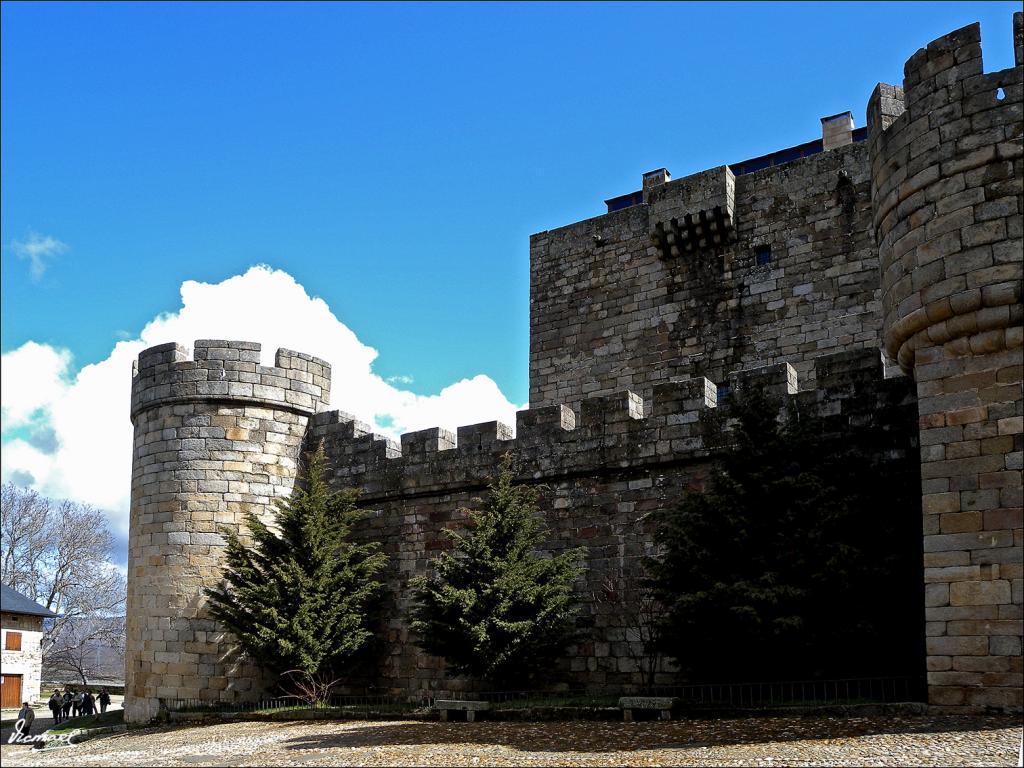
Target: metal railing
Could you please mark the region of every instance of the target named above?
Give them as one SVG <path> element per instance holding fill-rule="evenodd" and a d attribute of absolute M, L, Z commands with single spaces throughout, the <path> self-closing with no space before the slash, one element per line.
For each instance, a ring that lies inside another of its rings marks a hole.
<path fill-rule="evenodd" d="M 620 696 L 643 695 L 678 698 L 680 709 L 696 711 L 719 709 L 764 709 L 799 706 L 812 707 L 839 705 L 915 702 L 925 700 L 925 682 L 923 678 L 908 676 L 765 682 L 751 682 L 658 686 L 641 690 L 586 689 L 450 692 L 443 695 L 425 691 L 417 696 L 380 694 L 350 695 L 333 694 L 323 701 L 312 703 L 298 696 L 267 697 L 260 700 L 235 702 L 201 699 L 161 699 L 163 706 L 169 712 L 196 713 L 224 713 L 285 714 L 289 711 L 321 710 L 342 716 L 363 716 L 373 714 L 406 714 L 431 710 L 436 698 L 490 701 L 493 710 L 551 707 L 583 708 L 616 707 Z"/>
<path fill-rule="evenodd" d="M 195 713 L 243 713 L 280 714 L 288 711 L 311 710 L 324 710 L 335 711 L 339 714 L 402 713 L 431 707 L 434 700 L 412 701 L 407 697 L 384 695 L 331 695 L 324 701 L 311 702 L 299 696 L 285 695 L 249 701 L 227 701 L 196 698 L 172 699 L 160 699 L 163 706 L 168 712 Z"/>
<path fill-rule="evenodd" d="M 656 687 L 650 691 L 650 695 L 678 697 L 683 707 L 712 707 L 755 708 L 795 706 L 819 706 L 870 703 L 888 703 L 921 701 L 925 700 L 925 686 L 923 677 L 901 677 L 848 678 L 844 679 L 733 683 L 723 684 L 701 684 Z"/>

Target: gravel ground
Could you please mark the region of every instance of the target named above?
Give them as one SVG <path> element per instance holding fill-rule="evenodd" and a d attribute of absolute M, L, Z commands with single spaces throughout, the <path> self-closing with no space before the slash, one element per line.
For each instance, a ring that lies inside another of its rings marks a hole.
<path fill-rule="evenodd" d="M 369 722 L 365 721 L 243 722 L 202 726 L 139 730 L 43 752 L 4 744 L 0 750 L 4 767 L 66 765 L 80 766 L 467 766 L 508 765 L 540 766 L 773 765 L 860 765 L 1016 766 L 1022 735 L 1020 717 L 905 717 L 760 718 L 661 722 L 449 723 L 412 721 Z"/>

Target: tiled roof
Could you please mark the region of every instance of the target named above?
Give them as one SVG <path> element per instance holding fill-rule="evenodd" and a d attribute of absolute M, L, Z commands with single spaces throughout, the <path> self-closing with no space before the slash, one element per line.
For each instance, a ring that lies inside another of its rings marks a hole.
<path fill-rule="evenodd" d="M 11 588 L 5 585 L 0 585 L 0 609 L 4 612 L 15 613 L 47 617 L 56 617 L 57 614 L 45 608 L 34 601 Z"/>

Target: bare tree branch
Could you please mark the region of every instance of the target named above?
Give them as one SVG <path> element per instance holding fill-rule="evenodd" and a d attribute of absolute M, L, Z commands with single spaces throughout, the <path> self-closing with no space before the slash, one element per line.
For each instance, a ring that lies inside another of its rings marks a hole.
<path fill-rule="evenodd" d="M 84 686 L 92 679 L 118 677 L 123 673 L 124 658 L 125 620 L 123 616 L 103 618 L 81 618 L 65 623 L 53 641 L 45 660 L 46 672 L 52 676 L 56 673 L 71 673 L 80 678 Z"/>
<path fill-rule="evenodd" d="M 83 647 L 103 642 L 116 642 L 110 637 L 109 626 L 119 626 L 122 633 L 126 594 L 126 579 L 110 560 L 113 541 L 104 512 L 90 506 L 71 501 L 53 502 L 32 490 L 5 483 L 0 494 L 0 519 L 2 570 L 0 577 L 4 583 L 58 614 L 58 618 L 47 621 L 43 644 L 44 664 L 50 664 L 52 656 L 63 664 L 75 666 L 69 660 Z M 120 617 L 120 625 L 110 623 Z M 99 626 L 109 627 L 101 632 Z"/>
<path fill-rule="evenodd" d="M 47 547 L 47 527 L 51 503 L 35 491 L 23 489 L 11 483 L 4 483 L 0 492 L 0 547 L 2 551 L 2 563 L 0 567 L 0 581 L 37 601 L 38 565 Z"/>
<path fill-rule="evenodd" d="M 659 635 L 659 619 L 662 609 L 658 601 L 644 585 L 644 579 L 638 563 L 632 568 L 624 567 L 617 573 L 607 576 L 592 596 L 595 603 L 612 604 L 623 625 L 626 653 L 635 663 L 642 677 L 645 689 L 650 690 L 655 686 L 657 672 L 661 671 L 662 657 L 657 650 Z"/>

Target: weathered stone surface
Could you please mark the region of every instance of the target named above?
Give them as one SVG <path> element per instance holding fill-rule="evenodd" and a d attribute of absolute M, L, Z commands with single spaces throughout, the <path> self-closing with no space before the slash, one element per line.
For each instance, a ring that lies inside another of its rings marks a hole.
<path fill-rule="evenodd" d="M 467 721 L 474 722 L 478 712 L 487 711 L 490 709 L 490 703 L 485 701 L 469 700 L 436 700 L 434 708 L 440 711 L 442 721 L 447 721 L 449 718 L 449 713 L 455 711 L 465 712 Z"/>
<path fill-rule="evenodd" d="M 1019 56 L 1014 68 L 985 74 L 981 67 L 979 26 L 975 24 L 936 40 L 907 62 L 901 99 L 881 85 L 868 104 L 875 239 L 880 263 L 884 341 L 888 355 L 916 378 L 921 420 L 922 470 L 925 514 L 939 516 L 937 527 L 926 518 L 924 545 L 927 582 L 926 603 L 929 623 L 947 619 L 943 637 L 928 637 L 930 702 L 944 706 L 1020 707 L 1022 681 L 1003 679 L 1005 666 L 982 676 L 988 658 L 1020 655 L 1020 625 L 1012 620 L 1021 607 L 1021 595 L 1013 593 L 1013 574 L 999 571 L 1020 561 L 1022 538 L 1017 452 L 1024 408 L 1021 395 L 1021 284 L 1024 273 L 1020 150 L 1024 73 Z M 1024 16 L 1014 14 L 1015 30 L 1020 30 Z M 938 129 L 937 137 L 922 132 L 923 128 Z M 1017 147 L 1002 149 L 1011 136 Z M 984 656 L 979 664 L 965 660 Z"/>
<path fill-rule="evenodd" d="M 625 709 L 653 709 L 658 710 L 671 709 L 675 704 L 678 699 L 671 697 L 633 696 L 631 697 L 620 697 L 618 703 L 619 707 Z"/>
<path fill-rule="evenodd" d="M 455 700 L 439 699 L 434 701 L 434 708 L 438 710 L 478 711 L 485 711 L 490 709 L 490 703 L 485 701 L 473 700 Z"/>
<path fill-rule="evenodd" d="M 304 411 L 283 395 L 288 386 L 302 384 L 312 369 L 319 380 L 317 408 L 327 404 L 330 366 L 312 357 L 278 353 L 278 368 L 262 367 L 262 378 L 280 383 L 273 400 L 257 400 L 250 392 L 182 387 L 169 394 L 163 381 L 198 382 L 197 374 L 230 378 L 239 372 L 228 366 L 255 365 L 261 347 L 250 342 L 196 341 L 193 361 L 187 361 L 181 345 L 165 345 L 141 353 L 132 386 L 132 415 L 135 426 L 128 573 L 129 577 L 126 662 L 126 717 L 137 722 L 155 717 L 162 699 L 246 700 L 261 695 L 263 672 L 223 656 L 227 646 L 215 623 L 205 615 L 203 589 L 220 581 L 223 540 L 218 529 L 225 525 L 243 532 L 246 511 L 265 517 L 273 499 L 290 493 L 310 411 Z"/>
<path fill-rule="evenodd" d="M 446 684 L 455 697 L 462 682 L 444 679 L 443 665 L 409 642 L 407 580 L 423 572 L 493 475 L 500 455 L 515 451 L 522 481 L 539 484 L 552 552 L 585 545 L 590 569 L 580 586 L 591 635 L 560 662 L 559 675 L 591 688 L 635 690 L 643 683 L 619 606 L 594 597 L 654 550 L 652 513 L 676 504 L 682 492 L 705 483 L 711 460 L 726 440 L 730 391 L 756 382 L 824 416 L 835 439 L 853 424 L 871 424 L 879 440 L 867 449 L 920 477 L 929 702 L 947 708 L 1021 707 L 1021 633 L 1024 593 L 1021 471 L 1024 467 L 1022 186 L 1024 66 L 984 73 L 977 24 L 934 41 L 907 61 L 903 87 L 880 84 L 869 101 L 867 134 L 843 115 L 823 120 L 823 142 L 672 180 L 664 169 L 644 175 L 642 190 L 608 213 L 530 238 L 530 409 L 518 413 L 515 432 L 496 422 L 413 433 L 396 442 L 343 413 L 326 412 L 331 366 L 306 354 L 279 349 L 273 366 L 262 366 L 257 343 L 196 341 L 192 361 L 183 345 L 166 344 L 142 352 L 136 365 L 130 406 L 135 429 L 130 547 L 126 711 L 130 720 L 149 719 L 164 699 L 192 697 L 234 701 L 261 695 L 259 672 L 224 660 L 225 638 L 203 611 L 202 589 L 220 578 L 221 525 L 241 527 L 247 512 L 263 515 L 273 499 L 290 493 L 301 448 L 324 440 L 336 487 L 357 486 L 368 515 L 356 535 L 383 542 L 393 564 L 388 577 L 397 602 L 387 627 L 390 655 L 368 684 L 411 695 Z M 678 682 L 666 664 L 656 672 L 659 683 Z"/>
<path fill-rule="evenodd" d="M 955 606 L 960 605 L 977 605 L 1010 603 L 1010 581 L 1002 580 L 997 581 L 963 581 L 950 584 L 950 604 Z"/>
<path fill-rule="evenodd" d="M 629 722 L 634 719 L 634 711 L 639 710 L 643 711 L 650 710 L 658 711 L 660 720 L 671 720 L 671 711 L 678 699 L 671 697 L 637 696 L 632 697 L 619 697 L 618 706 L 623 710 L 623 720 Z"/>
<path fill-rule="evenodd" d="M 530 407 L 563 403 L 575 408 L 587 398 L 629 388 L 647 400 L 654 386 L 674 378 L 704 377 L 723 386 L 731 372 L 772 363 L 790 363 L 806 389 L 814 386 L 816 358 L 834 351 L 877 348 L 880 326 L 877 262 L 870 235 L 869 165 L 865 142 L 859 141 L 780 166 L 734 175 L 734 240 L 667 259 L 651 241 L 652 224 L 703 207 L 726 206 L 726 167 L 650 187 L 651 204 L 641 204 L 531 237 Z M 720 198 L 691 202 L 696 189 Z"/>

